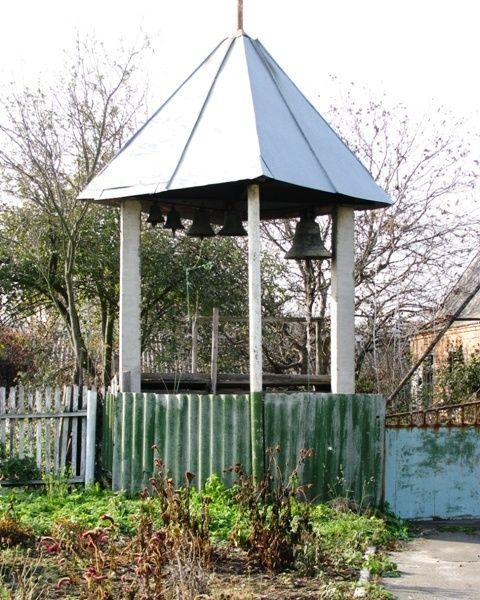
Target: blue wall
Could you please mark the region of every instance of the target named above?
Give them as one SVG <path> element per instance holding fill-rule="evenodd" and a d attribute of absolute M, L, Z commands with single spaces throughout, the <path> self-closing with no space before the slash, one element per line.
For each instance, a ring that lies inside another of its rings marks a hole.
<path fill-rule="evenodd" d="M 467 517 L 480 517 L 480 428 L 472 426 L 468 427 L 452 427 L 433 428 L 386 428 L 386 439 L 385 499 L 393 512 L 402 517 L 416 519 Z"/>

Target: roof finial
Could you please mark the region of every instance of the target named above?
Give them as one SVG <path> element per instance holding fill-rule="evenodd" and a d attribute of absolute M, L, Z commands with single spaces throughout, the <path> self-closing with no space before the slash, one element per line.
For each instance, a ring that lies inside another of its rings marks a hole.
<path fill-rule="evenodd" d="M 240 32 L 243 32 L 243 0 L 238 0 L 238 4 L 237 19 L 238 27 L 237 27 Z"/>

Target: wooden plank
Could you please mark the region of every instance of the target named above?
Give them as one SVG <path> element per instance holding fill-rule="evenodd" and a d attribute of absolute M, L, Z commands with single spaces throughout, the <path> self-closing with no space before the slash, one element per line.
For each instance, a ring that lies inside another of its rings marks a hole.
<path fill-rule="evenodd" d="M 53 423 L 51 418 L 45 418 L 45 472 L 47 475 L 51 473 L 52 467 L 52 460 L 51 435 L 51 431 Z M 51 388 L 45 388 L 45 413 L 47 414 L 52 411 L 52 392 Z"/>
<path fill-rule="evenodd" d="M 78 457 L 77 453 L 78 445 L 78 416 L 71 416 L 71 425 L 69 428 L 71 432 L 71 468 L 72 476 L 77 476 Z M 80 391 L 78 386 L 73 386 L 71 405 L 72 412 L 74 413 L 78 412 L 79 395 Z"/>
<path fill-rule="evenodd" d="M 80 423 L 81 429 L 81 436 L 80 459 L 80 471 L 79 475 L 85 482 L 86 466 L 87 438 L 88 422 L 89 415 L 88 400 L 88 396 L 89 392 L 86 386 L 82 386 L 82 397 L 81 408 L 87 410 L 87 415 L 81 419 Z M 96 418 L 96 404 L 95 406 L 95 420 Z M 95 450 L 95 443 L 94 448 Z"/>
<path fill-rule="evenodd" d="M 33 390 L 29 390 L 26 396 L 26 403 L 29 416 L 26 422 L 26 433 L 27 437 L 26 440 L 28 443 L 28 456 L 32 458 L 34 457 L 34 449 L 33 451 L 34 443 L 34 430 L 33 421 L 31 417 L 34 412 L 35 398 L 35 393 Z"/>
<path fill-rule="evenodd" d="M 60 467 L 60 435 L 62 419 L 55 419 L 54 426 L 54 475 L 57 476 L 59 475 Z M 54 394 L 54 404 L 55 412 L 60 413 L 62 408 L 61 399 L 61 389 L 56 387 Z"/>
<path fill-rule="evenodd" d="M 144 373 L 142 376 L 142 388 L 153 390 L 157 389 L 163 392 L 167 389 L 178 389 L 201 388 L 206 389 L 210 381 L 210 375 L 203 373 L 157 373 Z M 263 373 L 263 387 L 290 387 L 310 385 L 321 386 L 325 387 L 330 385 L 330 376 L 325 374 L 318 375 L 300 374 L 283 374 Z M 249 387 L 249 373 L 217 373 L 217 390 L 226 387 L 240 387 L 246 389 Z"/>
<path fill-rule="evenodd" d="M 69 446 L 68 442 L 69 440 L 69 424 L 68 419 L 64 418 L 60 420 L 60 437 L 59 474 L 63 475 L 65 471 L 67 453 Z M 70 386 L 65 386 L 63 391 L 62 400 L 62 407 L 65 408 L 70 409 L 70 405 L 72 389 Z"/>
<path fill-rule="evenodd" d="M 37 417 L 36 428 L 36 464 L 38 469 L 42 470 L 43 466 L 42 461 L 43 430 L 46 426 L 46 420 L 38 419 Z M 42 391 L 38 389 L 35 392 L 35 408 L 38 414 L 42 411 Z"/>
<path fill-rule="evenodd" d="M 320 365 L 321 343 L 320 328 L 320 324 L 317 320 L 315 323 L 315 374 L 318 375 L 320 374 Z"/>
<path fill-rule="evenodd" d="M 50 418 L 50 419 L 73 418 L 74 416 L 79 417 L 86 417 L 88 411 L 84 410 L 79 410 L 75 412 L 67 411 L 69 412 L 61 412 L 61 411 L 53 413 L 49 412 L 33 413 L 18 413 L 13 415 L 11 414 L 0 414 L 0 420 L 9 421 L 15 421 L 29 419 L 35 420 L 39 419 Z"/>
<path fill-rule="evenodd" d="M 216 307 L 213 308 L 212 325 L 212 335 L 211 358 L 211 390 L 212 394 L 217 394 L 217 385 L 218 363 L 218 346 L 219 324 L 219 309 Z"/>
<path fill-rule="evenodd" d="M 0 387 L 0 414 L 6 414 L 6 391 L 5 387 Z M 0 444 L 5 448 L 6 436 L 6 420 L 0 420 Z"/>
<path fill-rule="evenodd" d="M 198 322 L 196 318 L 192 321 L 192 356 L 191 371 L 193 374 L 197 372 L 198 364 L 197 365 L 198 359 Z"/>
<path fill-rule="evenodd" d="M 21 419 L 18 424 L 18 457 L 23 458 L 25 454 L 25 419 Z M 25 391 L 23 386 L 19 386 L 18 391 L 18 403 L 17 401 L 18 408 L 19 413 L 25 413 Z"/>
<path fill-rule="evenodd" d="M 276 317 L 266 316 L 261 318 L 263 322 L 274 323 L 303 323 L 306 321 L 306 317 Z M 248 317 L 220 316 L 219 323 L 226 323 L 230 322 L 235 323 L 244 323 L 248 322 Z M 313 317 L 313 316 L 309 319 L 313 322 L 321 322 L 327 320 L 323 317 Z M 198 316 L 195 318 L 199 321 L 210 321 L 212 317 L 206 316 Z"/>
<path fill-rule="evenodd" d="M 2 480 L 2 487 L 9 487 L 18 486 L 20 482 L 16 481 Z M 41 479 L 37 479 L 35 480 L 29 480 L 23 483 L 30 485 L 45 485 L 45 480 Z M 78 476 L 76 477 L 72 477 L 67 480 L 71 483 L 83 483 L 83 479 Z"/>
<path fill-rule="evenodd" d="M 153 383 L 161 386 L 163 383 L 170 384 L 176 382 L 194 383 L 198 382 L 204 384 L 210 384 L 210 375 L 203 373 L 194 373 L 196 374 L 188 373 L 142 373 L 142 383 Z"/>
<path fill-rule="evenodd" d="M 16 421 L 8 421 L 9 435 L 9 456 L 12 457 L 15 455 Z M 10 388 L 9 399 L 9 411 L 10 415 L 14 414 L 17 408 L 16 403 L 16 388 Z"/>

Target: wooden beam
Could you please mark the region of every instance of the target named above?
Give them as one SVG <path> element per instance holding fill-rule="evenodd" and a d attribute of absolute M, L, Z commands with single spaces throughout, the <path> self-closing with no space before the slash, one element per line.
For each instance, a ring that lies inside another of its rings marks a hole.
<path fill-rule="evenodd" d="M 198 321 L 196 317 L 192 323 L 192 354 L 191 373 L 197 373 L 198 357 Z"/>
<path fill-rule="evenodd" d="M 219 309 L 216 307 L 213 308 L 212 327 L 212 337 L 211 360 L 211 388 L 212 394 L 217 394 L 217 384 L 218 362 L 218 346 L 219 324 Z"/>

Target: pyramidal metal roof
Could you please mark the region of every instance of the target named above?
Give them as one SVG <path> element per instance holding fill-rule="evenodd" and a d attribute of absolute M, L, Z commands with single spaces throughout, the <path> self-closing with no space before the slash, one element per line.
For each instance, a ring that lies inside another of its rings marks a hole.
<path fill-rule="evenodd" d="M 225 203 L 243 202 L 248 183 L 260 182 L 262 218 L 293 216 L 310 206 L 320 213 L 326 207 L 341 203 L 360 208 L 374 208 L 391 204 L 388 195 L 376 184 L 371 175 L 304 96 L 260 43 L 242 32 L 223 40 L 124 146 L 104 169 L 92 180 L 78 197 L 116 204 L 121 198 L 138 197 L 146 201 L 155 199 L 176 204 L 183 211 L 200 204 L 211 209 L 224 208 Z"/>

